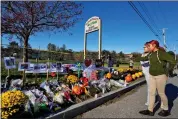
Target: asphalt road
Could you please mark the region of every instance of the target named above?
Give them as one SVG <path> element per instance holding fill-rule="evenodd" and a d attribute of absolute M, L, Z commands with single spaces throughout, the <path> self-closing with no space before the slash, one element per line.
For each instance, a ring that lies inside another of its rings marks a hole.
<path fill-rule="evenodd" d="M 155 109 L 157 110 L 154 117 L 146 116 L 144 116 L 138 113 L 140 110 L 147 109 L 147 106 L 144 105 L 146 101 L 146 85 L 144 85 L 140 87 L 135 89 L 120 97 L 114 99 L 100 106 L 81 115 L 77 116 L 77 118 L 160 118 L 160 115 L 159 117 L 158 112 L 162 109 L 159 109 L 159 102 L 158 100 L 156 104 L 155 102 Z M 166 93 L 168 97 L 169 101 L 169 107 L 173 107 L 171 109 L 171 115 L 166 118 L 178 118 L 178 77 L 175 77 L 168 80 L 166 88 Z M 172 105 L 174 106 L 171 106 Z"/>

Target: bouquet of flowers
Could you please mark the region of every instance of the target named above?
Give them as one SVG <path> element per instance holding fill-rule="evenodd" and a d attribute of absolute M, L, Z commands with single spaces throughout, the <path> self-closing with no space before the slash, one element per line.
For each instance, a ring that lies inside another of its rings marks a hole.
<path fill-rule="evenodd" d="M 67 82 L 72 83 L 76 83 L 78 81 L 78 77 L 77 77 L 74 75 L 69 75 L 67 78 Z"/>
<path fill-rule="evenodd" d="M 2 102 L 1 108 L 2 112 L 1 113 L 1 117 L 7 119 L 5 118 L 9 118 L 9 117 L 14 115 L 16 113 L 20 111 L 23 106 L 24 109 L 27 102 L 28 102 L 28 98 L 23 92 L 19 91 L 8 91 L 6 92 L 1 94 L 1 104 Z"/>

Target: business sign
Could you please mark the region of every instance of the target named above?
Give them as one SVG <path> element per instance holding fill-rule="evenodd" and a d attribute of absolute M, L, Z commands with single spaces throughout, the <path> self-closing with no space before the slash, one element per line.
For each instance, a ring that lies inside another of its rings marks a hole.
<path fill-rule="evenodd" d="M 88 33 L 93 32 L 97 30 L 99 30 L 100 26 L 100 21 L 99 17 L 94 16 L 94 17 L 91 18 L 86 22 L 85 27 L 85 33 Z"/>
<path fill-rule="evenodd" d="M 89 34 L 90 33 L 98 30 L 99 32 L 99 40 L 98 44 L 99 48 L 98 46 L 99 55 L 98 53 L 98 59 L 101 59 L 101 48 L 102 50 L 101 46 L 102 42 L 101 44 L 102 38 L 101 30 L 102 32 L 101 23 L 101 19 L 99 17 L 95 16 L 93 17 L 92 17 L 89 19 L 88 20 L 85 24 L 84 37 L 84 61 L 86 59 L 86 55 L 87 45 L 87 34 Z"/>
<path fill-rule="evenodd" d="M 15 57 L 4 57 L 4 62 L 6 70 L 7 69 L 11 69 L 16 68 L 15 61 Z"/>

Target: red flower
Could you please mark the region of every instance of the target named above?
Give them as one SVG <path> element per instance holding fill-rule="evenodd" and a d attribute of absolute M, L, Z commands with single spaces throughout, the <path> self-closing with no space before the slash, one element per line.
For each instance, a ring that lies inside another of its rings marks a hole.
<path fill-rule="evenodd" d="M 56 73 L 55 72 L 51 72 L 51 76 L 54 77 L 56 76 Z"/>

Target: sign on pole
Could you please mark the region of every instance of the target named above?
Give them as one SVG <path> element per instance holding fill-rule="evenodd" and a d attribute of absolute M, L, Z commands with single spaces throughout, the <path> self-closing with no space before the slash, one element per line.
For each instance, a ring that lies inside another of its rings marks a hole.
<path fill-rule="evenodd" d="M 6 70 L 7 69 L 11 69 L 16 68 L 15 61 L 15 57 L 4 57 L 4 62 Z"/>
<path fill-rule="evenodd" d="M 85 25 L 84 40 L 84 59 L 86 59 L 86 53 L 87 39 L 87 34 L 98 30 L 99 32 L 99 50 L 98 48 L 99 53 L 98 58 L 101 59 L 101 48 L 102 50 L 101 46 L 102 42 L 100 41 L 102 41 L 101 37 L 102 39 L 101 28 L 101 19 L 99 17 L 95 16 L 93 17 L 92 17 L 87 21 Z"/>

